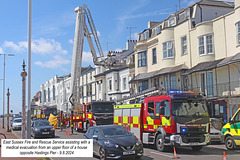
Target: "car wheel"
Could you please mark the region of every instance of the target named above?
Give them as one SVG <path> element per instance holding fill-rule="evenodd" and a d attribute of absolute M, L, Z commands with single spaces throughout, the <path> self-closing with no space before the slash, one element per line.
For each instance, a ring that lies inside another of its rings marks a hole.
<path fill-rule="evenodd" d="M 235 149 L 235 144 L 234 139 L 230 136 L 228 136 L 225 140 L 225 145 L 228 150 L 232 150 Z"/>
<path fill-rule="evenodd" d="M 106 158 L 105 149 L 101 147 L 99 151 L 100 160 L 106 160 Z"/>
<path fill-rule="evenodd" d="M 157 150 L 162 152 L 167 150 L 167 148 L 164 144 L 164 140 L 163 139 L 162 134 L 158 134 L 156 140 L 156 146 Z"/>
<path fill-rule="evenodd" d="M 33 135 L 34 140 L 35 139 L 37 138 L 35 132 Z"/>
<path fill-rule="evenodd" d="M 200 151 L 201 150 L 203 146 L 191 146 L 192 150 L 195 151 Z"/>

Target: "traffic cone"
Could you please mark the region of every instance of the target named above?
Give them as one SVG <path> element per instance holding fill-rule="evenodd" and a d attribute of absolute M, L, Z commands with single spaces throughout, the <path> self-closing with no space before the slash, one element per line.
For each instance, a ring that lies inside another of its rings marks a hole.
<path fill-rule="evenodd" d="M 223 160 L 227 160 L 226 155 L 224 150 L 223 155 Z"/>
<path fill-rule="evenodd" d="M 70 133 L 70 129 L 69 132 L 69 137 L 71 134 Z"/>
<path fill-rule="evenodd" d="M 178 159 L 176 152 L 175 146 L 174 148 L 173 146 L 174 150 L 174 155 L 173 159 Z"/>
<path fill-rule="evenodd" d="M 67 135 L 67 130 L 66 128 L 65 135 Z"/>

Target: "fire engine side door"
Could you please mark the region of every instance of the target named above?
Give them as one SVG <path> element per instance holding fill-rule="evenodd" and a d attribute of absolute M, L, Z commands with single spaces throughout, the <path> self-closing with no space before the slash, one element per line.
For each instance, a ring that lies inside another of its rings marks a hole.
<path fill-rule="evenodd" d="M 160 110 L 159 111 L 161 124 L 164 129 L 165 127 L 165 131 L 170 130 L 171 124 L 171 119 L 170 108 L 169 101 L 168 100 L 164 100 L 158 103 L 156 101 L 156 106 L 158 105 L 160 106 Z"/>
<path fill-rule="evenodd" d="M 124 127 L 130 131 L 130 119 L 131 113 L 130 115 L 131 109 L 129 108 L 125 108 L 127 109 L 123 109 L 122 114 L 122 124 Z"/>

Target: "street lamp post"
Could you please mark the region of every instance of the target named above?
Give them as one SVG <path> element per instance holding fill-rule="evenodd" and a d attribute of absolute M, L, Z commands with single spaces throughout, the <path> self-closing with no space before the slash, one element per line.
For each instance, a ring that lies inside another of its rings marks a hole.
<path fill-rule="evenodd" d="M 28 0 L 28 99 L 27 116 L 27 139 L 31 139 L 31 117 L 30 113 L 31 109 L 31 26 L 32 10 L 32 0 Z"/>
<path fill-rule="evenodd" d="M 22 79 L 22 139 L 25 139 L 26 138 L 25 134 L 26 135 L 25 133 L 26 123 L 26 107 L 25 109 L 26 103 L 26 80 L 27 72 L 25 70 L 25 61 L 23 61 L 23 66 L 22 64 L 23 70 L 21 73 Z"/>
<path fill-rule="evenodd" d="M 9 100 L 10 94 L 9 89 L 8 87 L 7 98 L 7 132 L 10 132 L 9 123 Z"/>
<path fill-rule="evenodd" d="M 5 53 L 1 54 L 0 55 L 3 55 L 4 57 L 4 65 L 3 69 L 4 67 L 3 74 L 3 117 L 2 124 L 2 128 L 4 128 L 4 121 L 5 107 L 5 57 L 6 55 L 10 56 L 14 56 L 14 54 L 3 54 Z"/>

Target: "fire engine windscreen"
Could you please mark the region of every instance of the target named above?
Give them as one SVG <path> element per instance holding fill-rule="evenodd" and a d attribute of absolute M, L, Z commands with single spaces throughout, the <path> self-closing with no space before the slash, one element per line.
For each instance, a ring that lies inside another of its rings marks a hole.
<path fill-rule="evenodd" d="M 172 103 L 172 115 L 175 116 L 184 116 L 201 117 L 205 117 L 209 116 L 208 113 L 207 107 L 206 106 L 205 101 L 201 101 L 187 100 L 173 100 Z"/>
<path fill-rule="evenodd" d="M 95 113 L 113 113 L 113 105 L 111 104 L 95 104 L 93 105 L 92 106 L 92 112 Z"/>
<path fill-rule="evenodd" d="M 57 115 L 57 109 L 55 108 L 46 108 L 44 112 L 45 112 L 45 115 L 49 117 L 51 113 L 52 114 L 55 116 Z"/>

